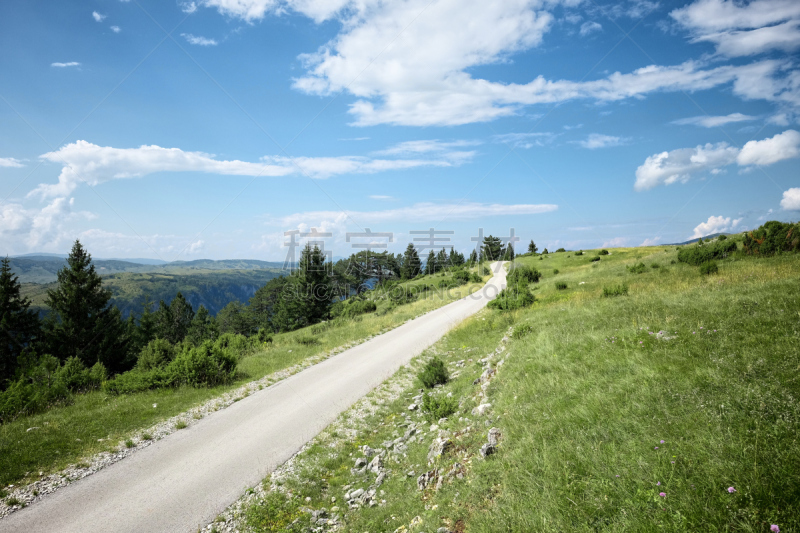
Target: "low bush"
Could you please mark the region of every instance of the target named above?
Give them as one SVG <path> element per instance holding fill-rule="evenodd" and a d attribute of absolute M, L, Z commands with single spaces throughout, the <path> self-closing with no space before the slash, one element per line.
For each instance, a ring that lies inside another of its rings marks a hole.
<path fill-rule="evenodd" d="M 566 251 L 563 247 L 556 249 L 556 253 L 562 252 L 566 252 Z"/>
<path fill-rule="evenodd" d="M 558 269 L 554 269 L 553 272 L 554 276 L 555 275 L 559 274 L 560 271 Z"/>
<path fill-rule="evenodd" d="M 722 234 L 717 237 L 718 242 L 719 241 L 723 241 L 727 240 L 727 236 L 723 234 Z"/>
<path fill-rule="evenodd" d="M 719 270 L 718 266 L 716 262 L 712 260 L 704 262 L 700 265 L 699 270 L 700 274 L 704 275 L 708 275 L 717 274 Z"/>
<path fill-rule="evenodd" d="M 568 287 L 567 283 L 563 282 L 557 282 L 555 285 L 556 289 L 559 290 L 566 290 Z"/>
<path fill-rule="evenodd" d="M 483 281 L 482 277 L 476 273 L 471 273 L 470 276 L 470 281 L 473 283 L 482 283 Z"/>
<path fill-rule="evenodd" d="M 176 352 L 176 347 L 166 340 L 157 338 L 153 340 L 144 347 L 138 358 L 136 368 L 142 371 L 149 371 L 156 368 L 160 368 L 164 367 L 175 358 Z"/>
<path fill-rule="evenodd" d="M 458 270 L 453 272 L 452 279 L 456 281 L 461 285 L 469 283 L 471 279 L 470 273 L 466 271 L 462 270 Z"/>
<path fill-rule="evenodd" d="M 736 243 L 732 240 L 724 241 L 710 244 L 685 247 L 678 252 L 678 261 L 686 263 L 691 265 L 698 266 L 707 261 L 724 258 L 736 251 L 737 247 Z"/>
<path fill-rule="evenodd" d="M 301 335 L 303 336 L 298 336 L 294 339 L 296 343 L 306 346 L 310 346 L 315 345 L 319 343 L 318 339 L 312 336 L 308 335 Z"/>
<path fill-rule="evenodd" d="M 530 334 L 533 330 L 532 326 L 528 324 L 524 324 L 517 326 L 515 326 L 512 334 L 512 338 L 516 339 L 520 339 Z"/>
<path fill-rule="evenodd" d="M 422 399 L 422 411 L 423 415 L 429 422 L 434 423 L 443 418 L 446 418 L 457 412 L 458 404 L 455 398 L 425 393 Z"/>
<path fill-rule="evenodd" d="M 609 255 L 609 251 L 605 249 L 601 249 L 598 253 L 598 255 L 602 256 L 605 255 Z"/>
<path fill-rule="evenodd" d="M 256 337 L 258 341 L 263 344 L 268 343 L 273 343 L 273 337 L 271 333 L 265 328 L 259 329 Z"/>
<path fill-rule="evenodd" d="M 435 357 L 427 363 L 419 373 L 417 377 L 424 387 L 430 389 L 437 385 L 444 384 L 449 381 L 449 373 L 444 362 L 439 357 Z"/>
<path fill-rule="evenodd" d="M 359 315 L 376 311 L 377 307 L 374 301 L 358 298 L 349 299 L 337 302 L 331 306 L 330 314 L 332 318 L 344 317 L 345 318 L 351 318 Z"/>
<path fill-rule="evenodd" d="M 589 261 L 592 262 L 596 262 L 600 261 L 600 257 L 598 256 L 594 257 Z"/>
<path fill-rule="evenodd" d="M 583 250 L 580 250 L 573 255 L 577 256 L 581 256 L 585 254 L 581 251 Z"/>
<path fill-rule="evenodd" d="M 539 281 L 541 277 L 541 273 L 537 270 L 533 268 L 524 266 L 517 266 L 511 270 L 507 276 L 507 281 L 508 285 L 523 283 L 535 283 Z"/>
<path fill-rule="evenodd" d="M 491 270 L 487 267 L 484 266 L 482 271 L 482 275 L 485 276 L 491 275 L 492 274 Z"/>
<path fill-rule="evenodd" d="M 495 299 L 489 302 L 488 307 L 499 310 L 506 311 L 520 309 L 534 304 L 535 298 L 528 288 L 527 284 L 521 283 L 516 284 L 511 284 L 506 288 L 501 291 Z"/>
<path fill-rule="evenodd" d="M 646 265 L 642 262 L 639 263 L 631 266 L 627 266 L 627 270 L 631 273 L 636 274 L 640 274 L 646 272 Z"/>
<path fill-rule="evenodd" d="M 252 350 L 253 350 L 258 340 L 254 338 L 250 338 L 240 334 L 230 333 L 224 333 L 214 343 L 215 346 L 230 353 L 243 355 Z"/>
<path fill-rule="evenodd" d="M 603 297 L 608 297 L 623 296 L 628 295 L 629 290 L 628 285 L 622 284 L 620 285 L 612 286 L 603 288 Z"/>
<path fill-rule="evenodd" d="M 658 263 L 654 263 L 650 265 L 652 269 L 656 269 L 660 268 L 660 265 Z"/>
<path fill-rule="evenodd" d="M 743 240 L 743 246 L 745 253 L 751 255 L 770 256 L 783 252 L 800 251 L 800 223 L 784 223 L 776 221 L 770 221 L 755 230 L 745 234 Z"/>
<path fill-rule="evenodd" d="M 395 287 L 389 294 L 389 300 L 393 306 L 397 306 L 406 304 L 411 303 L 417 300 L 418 295 L 411 291 L 407 290 L 402 287 Z"/>

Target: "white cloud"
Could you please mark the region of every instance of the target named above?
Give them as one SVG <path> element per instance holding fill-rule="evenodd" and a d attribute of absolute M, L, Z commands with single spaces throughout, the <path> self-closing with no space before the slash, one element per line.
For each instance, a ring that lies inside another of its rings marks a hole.
<path fill-rule="evenodd" d="M 14 158 L 4 158 L 0 157 L 0 167 L 5 167 L 18 168 L 26 166 L 19 160 Z"/>
<path fill-rule="evenodd" d="M 647 238 L 639 245 L 640 247 L 655 246 L 660 242 L 661 238 L 662 237 L 656 237 L 652 238 Z"/>
<path fill-rule="evenodd" d="M 407 141 L 399 143 L 387 149 L 376 152 L 376 154 L 385 155 L 400 155 L 430 153 L 434 153 L 457 154 L 453 157 L 460 158 L 467 154 L 471 156 L 475 152 L 463 152 L 455 151 L 452 149 L 478 145 L 482 143 L 479 141 L 461 140 L 444 142 L 434 139 L 432 140 L 427 140 Z"/>
<path fill-rule="evenodd" d="M 729 57 L 748 56 L 762 53 L 772 50 L 790 51 L 800 47 L 800 4 L 795 0 L 754 0 L 746 4 L 729 0 L 699 0 L 691 4 L 671 12 L 670 16 L 694 36 L 693 42 L 709 41 L 714 44 L 718 53 Z"/>
<path fill-rule="evenodd" d="M 780 205 L 782 209 L 790 211 L 800 211 L 800 188 L 791 188 L 786 191 L 784 191 L 782 201 L 781 199 Z"/>
<path fill-rule="evenodd" d="M 41 209 L 29 209 L 18 203 L 5 203 L 0 206 L 0 239 L 7 248 L 6 253 L 10 249 L 23 250 L 55 244 L 64 240 L 63 223 L 75 218 L 94 218 L 90 213 L 82 212 L 73 212 L 74 198 L 57 198 Z"/>
<path fill-rule="evenodd" d="M 115 179 L 135 178 L 158 172 L 201 172 L 224 175 L 257 176 L 271 177 L 304 174 L 314 178 L 326 178 L 334 175 L 350 173 L 366 174 L 392 170 L 426 167 L 454 167 L 469 159 L 463 155 L 456 156 L 447 152 L 422 159 L 377 159 L 358 156 L 323 157 L 300 157 L 266 156 L 256 163 L 236 160 L 216 160 L 213 155 L 200 152 L 188 152 L 175 148 L 164 148 L 153 145 L 126 149 L 100 146 L 81 140 L 40 156 L 44 160 L 63 165 L 57 184 L 40 184 L 28 196 L 57 197 L 67 196 L 84 181 L 92 185 Z"/>
<path fill-rule="evenodd" d="M 204 249 L 205 245 L 205 241 L 201 240 L 197 240 L 189 245 L 186 250 L 188 254 L 192 255 L 196 254 Z"/>
<path fill-rule="evenodd" d="M 185 38 L 187 42 L 193 45 L 206 46 L 215 46 L 219 44 L 215 39 L 211 39 L 200 36 L 194 36 L 193 34 L 185 33 L 181 33 L 181 36 Z"/>
<path fill-rule="evenodd" d="M 587 139 L 577 142 L 583 147 L 589 149 L 594 149 L 618 146 L 625 144 L 631 140 L 627 138 L 594 133 L 588 135 Z"/>
<path fill-rule="evenodd" d="M 395 199 L 391 196 L 385 195 L 370 195 L 369 197 L 370 199 L 379 200 L 388 200 Z"/>
<path fill-rule="evenodd" d="M 97 12 L 98 11 L 93 11 L 92 15 L 95 21 L 99 22 L 103 21 L 106 17 L 106 15 L 103 15 Z"/>
<path fill-rule="evenodd" d="M 715 216 L 710 216 L 707 221 L 700 224 L 694 228 L 694 234 L 689 238 L 694 239 L 717 233 L 723 233 L 735 229 L 741 221 L 741 218 L 732 220 L 731 217 Z"/>
<path fill-rule="evenodd" d="M 493 135 L 493 140 L 499 143 L 508 144 L 516 148 L 529 149 L 535 147 L 542 147 L 551 143 L 558 135 L 547 132 L 538 132 L 536 133 L 514 133 Z"/>
<path fill-rule="evenodd" d="M 707 116 L 709 115 L 691 117 L 673 121 L 672 124 L 683 125 L 695 125 L 710 128 L 722 126 L 726 124 L 739 122 L 756 120 L 758 117 L 743 114 L 738 112 L 723 116 Z"/>
<path fill-rule="evenodd" d="M 716 174 L 724 172 L 724 167 L 736 163 L 741 166 L 754 165 L 768 165 L 786 159 L 800 156 L 800 133 L 794 130 L 788 130 L 771 138 L 758 141 L 750 141 L 740 150 L 725 143 L 699 145 L 694 148 L 684 148 L 649 156 L 643 164 L 637 168 L 634 188 L 638 191 L 650 189 L 659 185 L 668 185 L 678 182 L 686 183 L 693 175 L 705 172 Z"/>
<path fill-rule="evenodd" d="M 82 64 L 78 62 L 53 62 L 55 63 L 51 63 L 51 67 L 63 68 L 68 67 L 80 66 Z"/>
<path fill-rule="evenodd" d="M 121 32 L 121 28 L 118 26 L 114 25 L 109 28 L 115 33 L 119 33 Z"/>
<path fill-rule="evenodd" d="M 601 248 L 607 248 L 626 247 L 629 241 L 629 239 L 625 237 L 616 237 L 605 241 L 601 246 Z"/>
<path fill-rule="evenodd" d="M 344 213 L 340 211 L 323 211 L 296 213 L 279 219 L 279 223 L 285 227 L 294 227 L 300 224 L 314 225 L 318 226 L 322 221 L 351 220 L 361 225 L 377 223 L 418 221 L 436 221 L 445 218 L 449 220 L 462 220 L 505 215 L 531 215 L 552 212 L 558 209 L 558 205 L 548 204 L 519 204 L 515 205 L 470 203 L 456 204 L 417 203 L 412 206 L 388 210 L 363 212 L 351 211 Z"/>
<path fill-rule="evenodd" d="M 189 1 L 191 2 L 179 2 L 179 6 L 180 6 L 182 12 L 189 14 L 190 14 L 194 13 L 197 9 L 197 4 L 193 1 Z"/>
<path fill-rule="evenodd" d="M 738 165 L 769 165 L 785 159 L 794 158 L 800 156 L 800 133 L 794 130 L 788 130 L 771 138 L 758 141 L 750 141 L 745 144 L 740 153 L 737 159 Z"/>
<path fill-rule="evenodd" d="M 580 30 L 580 35 L 585 36 L 598 31 L 602 31 L 602 25 L 596 22 L 592 21 L 587 21 L 581 25 Z"/>

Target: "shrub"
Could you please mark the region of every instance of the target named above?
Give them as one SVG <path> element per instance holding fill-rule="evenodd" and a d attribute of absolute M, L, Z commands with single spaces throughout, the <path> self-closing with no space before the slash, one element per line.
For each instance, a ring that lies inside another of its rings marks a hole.
<path fill-rule="evenodd" d="M 693 265 L 698 266 L 707 261 L 724 258 L 737 249 L 736 243 L 732 240 L 699 246 L 685 247 L 678 252 L 678 261 Z"/>
<path fill-rule="evenodd" d="M 652 269 L 656 269 L 660 268 L 660 265 L 658 263 L 654 263 L 650 265 Z"/>
<path fill-rule="evenodd" d="M 508 285 L 523 283 L 535 283 L 539 281 L 541 277 L 541 273 L 537 270 L 529 267 L 521 266 L 517 266 L 511 270 L 507 276 L 507 281 Z"/>
<path fill-rule="evenodd" d="M 483 269 L 482 274 L 483 276 L 487 276 L 492 274 L 491 270 L 487 267 L 484 266 Z"/>
<path fill-rule="evenodd" d="M 624 284 L 603 288 L 603 297 L 626 296 L 629 290 L 628 286 Z"/>
<path fill-rule="evenodd" d="M 576 257 L 577 256 L 581 256 L 585 254 L 582 251 L 582 250 L 577 251 L 579 252 L 575 252 Z"/>
<path fill-rule="evenodd" d="M 171 386 L 188 385 L 196 387 L 205 386 L 212 386 L 229 382 L 234 378 L 238 358 L 216 344 L 207 341 L 197 347 L 187 347 L 166 367 L 167 378 Z"/>
<path fill-rule="evenodd" d="M 448 289 L 457 287 L 464 284 L 461 281 L 453 278 L 447 278 L 440 280 L 437 284 L 437 288 L 442 289 Z"/>
<path fill-rule="evenodd" d="M 176 348 L 167 340 L 158 338 L 149 342 L 142 350 L 137 361 L 136 367 L 140 370 L 147 371 L 157 368 L 165 367 L 169 362 L 173 360 L 176 354 Z"/>
<path fill-rule="evenodd" d="M 745 234 L 743 241 L 744 252 L 750 255 L 771 256 L 781 252 L 800 251 L 800 223 L 784 223 L 776 221 L 770 221 L 755 230 Z"/>
<path fill-rule="evenodd" d="M 608 250 L 604 249 L 601 249 L 598 253 L 598 255 L 602 256 L 605 255 L 609 255 L 609 254 Z"/>
<path fill-rule="evenodd" d="M 312 336 L 307 335 L 303 336 L 299 336 L 294 339 L 296 343 L 306 346 L 310 346 L 315 345 L 319 343 L 318 339 Z"/>
<path fill-rule="evenodd" d="M 447 418 L 456 412 L 458 407 L 457 401 L 451 397 L 434 395 L 429 393 L 424 393 L 422 400 L 422 411 L 424 416 L 429 422 L 434 423 L 443 418 Z"/>
<path fill-rule="evenodd" d="M 395 287 L 389 294 L 389 300 L 393 306 L 397 306 L 406 304 L 411 303 L 417 300 L 418 295 L 402 287 Z"/>
<path fill-rule="evenodd" d="M 636 274 L 640 274 L 646 272 L 646 265 L 642 262 L 639 263 L 631 266 L 627 266 L 627 270 L 631 273 Z"/>
<path fill-rule="evenodd" d="M 483 281 L 482 277 L 476 273 L 471 273 L 470 276 L 470 281 L 473 283 L 482 283 Z"/>
<path fill-rule="evenodd" d="M 563 247 L 556 249 L 556 253 L 561 252 L 566 252 L 566 251 Z"/>
<path fill-rule="evenodd" d="M 253 349 L 254 341 L 244 335 L 233 333 L 223 333 L 214 343 L 215 346 L 223 350 L 228 351 L 233 354 L 243 354 Z"/>
<path fill-rule="evenodd" d="M 727 236 L 723 234 L 721 236 L 720 234 L 717 238 L 718 241 L 723 241 L 727 240 Z"/>
<path fill-rule="evenodd" d="M 555 275 L 559 274 L 559 270 L 558 269 L 554 269 L 553 272 L 554 276 Z"/>
<path fill-rule="evenodd" d="M 459 286 L 464 284 L 469 283 L 471 278 L 470 273 L 463 270 L 458 270 L 453 273 L 452 279 L 458 282 Z"/>
<path fill-rule="evenodd" d="M 512 334 L 512 338 L 516 339 L 520 339 L 530 334 L 533 330 L 532 326 L 528 324 L 524 324 L 515 327 Z"/>
<path fill-rule="evenodd" d="M 35 363 L 30 367 L 20 379 L 12 383 L 5 392 L 0 392 L 0 422 L 6 422 L 20 416 L 34 414 L 45 410 L 53 405 L 70 403 L 72 397 L 69 390 L 59 375 L 61 369 L 60 362 L 55 357 L 45 354 L 35 359 Z"/>
<path fill-rule="evenodd" d="M 528 289 L 527 284 L 521 283 L 511 284 L 500 292 L 496 298 L 488 303 L 489 308 L 506 311 L 520 309 L 534 304 L 535 298 Z"/>
<path fill-rule="evenodd" d="M 600 261 L 600 257 L 598 256 L 594 257 L 589 261 L 592 262 L 596 262 Z"/>
<path fill-rule="evenodd" d="M 448 383 L 449 379 L 449 373 L 444 362 L 439 357 L 434 357 L 431 361 L 427 362 L 418 375 L 418 378 L 425 388 L 431 389 L 436 385 Z"/>
<path fill-rule="evenodd" d="M 699 268 L 700 274 L 705 275 L 709 275 L 718 273 L 718 266 L 716 261 L 710 260 L 712 261 L 707 261 L 701 264 Z"/>
<path fill-rule="evenodd" d="M 258 330 L 257 336 L 258 342 L 263 343 L 273 343 L 273 336 L 266 328 L 262 328 Z"/>
<path fill-rule="evenodd" d="M 568 288 L 567 283 L 563 282 L 557 282 L 555 285 L 556 289 L 559 290 L 565 290 Z"/>
<path fill-rule="evenodd" d="M 330 313 L 333 318 L 341 317 L 350 318 L 363 314 L 373 312 L 377 310 L 377 306 L 374 301 L 357 298 L 352 298 L 350 299 L 337 302 L 331 307 Z"/>

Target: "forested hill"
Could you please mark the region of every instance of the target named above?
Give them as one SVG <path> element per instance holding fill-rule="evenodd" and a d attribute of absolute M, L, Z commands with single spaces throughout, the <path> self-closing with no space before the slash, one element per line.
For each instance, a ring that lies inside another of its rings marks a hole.
<path fill-rule="evenodd" d="M 225 270 L 278 270 L 283 267 L 283 263 L 244 259 L 220 260 L 211 260 L 205 259 L 189 261 L 177 261 L 161 264 L 142 264 L 136 260 L 94 259 L 93 263 L 98 274 L 104 277 L 120 273 L 159 273 L 179 275 L 193 273 L 198 270 L 212 271 Z M 41 284 L 54 282 L 57 278 L 57 272 L 66 265 L 66 258 L 54 255 L 30 255 L 10 258 L 11 271 L 18 276 L 20 283 L 32 283 Z"/>
<path fill-rule="evenodd" d="M 225 270 L 202 269 L 184 266 L 179 273 L 159 272 L 137 273 L 117 273 L 103 276 L 103 286 L 113 292 L 112 303 L 120 309 L 125 317 L 132 311 L 138 316 L 142 311 L 145 300 L 157 303 L 162 299 L 168 304 L 179 290 L 196 311 L 202 303 L 214 315 L 231 301 L 237 300 L 246 303 L 256 290 L 272 279 L 285 273 L 277 269 Z M 22 288 L 23 293 L 32 300 L 32 306 L 41 310 L 46 308 L 44 304 L 47 289 L 54 288 L 57 283 L 39 284 L 25 283 Z"/>

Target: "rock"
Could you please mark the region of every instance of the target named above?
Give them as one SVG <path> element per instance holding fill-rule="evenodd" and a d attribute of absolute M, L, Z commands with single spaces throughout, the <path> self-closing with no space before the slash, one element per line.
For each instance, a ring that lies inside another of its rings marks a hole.
<path fill-rule="evenodd" d="M 472 414 L 481 416 L 485 414 L 490 407 L 491 409 L 491 404 L 489 403 L 484 403 L 476 407 L 472 410 Z"/>
<path fill-rule="evenodd" d="M 378 474 L 383 467 L 383 463 L 382 458 L 379 454 L 372 459 L 368 466 L 368 470 Z"/>
<path fill-rule="evenodd" d="M 357 499 L 362 496 L 365 492 L 364 490 L 359 488 L 349 494 L 349 496 L 346 496 L 346 499 Z"/>
<path fill-rule="evenodd" d="M 428 462 L 433 461 L 444 454 L 448 450 L 453 446 L 452 442 L 449 438 L 440 436 L 435 439 L 432 443 L 429 449 L 428 458 Z"/>
<path fill-rule="evenodd" d="M 495 453 L 496 449 L 497 448 L 493 445 L 488 443 L 486 443 L 481 447 L 480 452 L 481 456 L 485 458 L 486 457 Z"/>
<path fill-rule="evenodd" d="M 28 432 L 39 429 L 39 427 L 31 427 L 26 429 L 26 432 Z"/>
<path fill-rule="evenodd" d="M 362 451 L 367 459 L 375 455 L 376 451 L 367 445 L 366 445 L 362 447 Z"/>
<path fill-rule="evenodd" d="M 446 527 L 441 527 L 439 528 L 438 528 L 436 533 L 454 533 Z"/>
<path fill-rule="evenodd" d="M 412 403 L 408 408 L 409 411 L 413 411 L 417 409 L 418 407 L 416 403 Z"/>
<path fill-rule="evenodd" d="M 418 490 L 422 491 L 433 481 L 438 478 L 438 471 L 435 469 L 431 470 L 431 471 L 421 474 L 417 479 Z"/>
<path fill-rule="evenodd" d="M 377 477 L 375 484 L 377 487 L 381 486 L 386 476 L 385 472 L 380 472 Z"/>
<path fill-rule="evenodd" d="M 488 435 L 488 443 L 493 446 L 495 446 L 498 444 L 500 435 L 501 435 L 499 429 L 493 427 L 489 430 Z"/>
<path fill-rule="evenodd" d="M 355 468 L 358 469 L 366 466 L 367 465 L 367 461 L 363 458 L 357 458 L 355 461 Z"/>
<path fill-rule="evenodd" d="M 415 435 L 417 432 L 418 431 L 416 427 L 411 427 L 405 432 L 404 437 L 404 438 L 408 438 Z"/>

